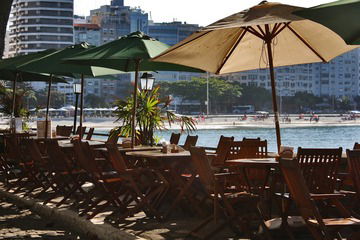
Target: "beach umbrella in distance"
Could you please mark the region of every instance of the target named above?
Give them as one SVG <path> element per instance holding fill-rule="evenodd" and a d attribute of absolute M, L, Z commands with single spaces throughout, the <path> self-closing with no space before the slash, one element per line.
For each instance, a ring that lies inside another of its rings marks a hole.
<path fill-rule="evenodd" d="M 82 65 L 68 64 L 63 62 L 63 58 L 69 58 L 75 55 L 95 47 L 83 42 L 83 43 L 70 46 L 60 50 L 58 50 L 41 58 L 35 60 L 22 65 L 18 69 L 25 71 L 38 71 L 45 72 L 50 74 L 70 76 L 76 78 L 81 77 L 81 83 L 80 106 L 80 127 L 82 132 L 83 101 L 84 81 L 84 76 L 93 77 L 109 75 L 122 73 L 121 71 L 108 68 L 89 66 L 91 65 Z M 48 96 L 47 109 L 49 109 L 50 102 L 51 86 L 51 80 L 48 87 Z M 48 110 L 46 113 L 46 125 L 48 118 Z M 80 136 L 83 134 L 80 131 Z"/>
<path fill-rule="evenodd" d="M 280 149 L 281 141 L 278 108 L 276 100 L 276 89 L 274 67 L 317 62 L 327 62 L 339 55 L 356 48 L 356 46 L 348 46 L 341 37 L 321 24 L 297 16 L 291 13 L 302 8 L 278 3 L 270 3 L 263 1 L 258 5 L 220 20 L 198 31 L 153 59 L 155 61 L 174 63 L 193 67 L 217 74 L 224 74 L 269 67 L 270 74 L 274 115 L 278 150 Z"/>
<path fill-rule="evenodd" d="M 126 72 L 135 72 L 135 80 L 133 96 L 134 98 L 134 104 L 132 122 L 132 146 L 134 146 L 135 138 L 135 108 L 137 101 L 137 88 L 139 71 L 175 71 L 198 72 L 204 72 L 201 70 L 176 64 L 152 62 L 148 60 L 169 48 L 169 46 L 140 32 L 135 32 L 98 47 L 89 50 L 71 58 L 65 59 L 66 62 L 79 64 L 105 67 L 112 68 Z"/>
<path fill-rule="evenodd" d="M 49 82 L 51 79 L 50 75 L 46 73 L 30 71 L 22 71 L 16 68 L 21 65 L 47 55 L 56 51 L 51 49 L 35 53 L 31 53 L 27 55 L 23 55 L 5 59 L 0 60 L 0 79 L 14 82 L 13 83 L 13 104 L 12 117 L 14 117 L 15 97 L 16 89 L 16 85 L 18 81 L 25 82 L 32 81 Z M 57 77 L 53 77 L 54 82 L 62 82 L 67 83 L 64 79 Z"/>
<path fill-rule="evenodd" d="M 294 12 L 294 14 L 307 19 L 320 23 L 325 26 L 329 28 L 335 32 L 343 38 L 347 44 L 360 44 L 360 0 L 341 0 L 332 2 L 320 5 L 306 9 L 299 10 Z"/>

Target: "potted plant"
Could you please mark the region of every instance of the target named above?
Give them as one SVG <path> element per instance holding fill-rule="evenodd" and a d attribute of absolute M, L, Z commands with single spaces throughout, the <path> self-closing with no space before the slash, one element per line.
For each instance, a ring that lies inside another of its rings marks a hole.
<path fill-rule="evenodd" d="M 28 119 L 29 115 L 28 116 L 28 111 L 24 106 L 24 97 L 27 97 L 34 98 L 34 93 L 32 90 L 26 89 L 17 89 L 16 91 L 15 98 L 14 119 L 12 119 L 11 127 L 15 129 L 16 127 L 16 131 L 20 131 L 25 128 L 27 127 L 27 122 L 22 120 L 24 119 Z M 12 90 L 8 89 L 3 85 L 0 85 L 0 111 L 6 115 L 12 115 L 13 107 L 13 95 Z"/>
<path fill-rule="evenodd" d="M 170 96 L 160 100 L 159 91 L 159 87 L 157 87 L 152 90 L 146 91 L 140 91 L 138 88 L 138 98 L 135 115 L 136 117 L 136 136 L 138 143 L 145 145 L 154 145 L 155 141 L 154 130 L 166 130 L 166 123 L 170 126 L 176 123 L 180 125 L 180 130 L 189 132 L 196 129 L 196 123 L 194 119 L 190 117 L 178 115 L 171 111 L 167 110 L 167 109 L 171 102 Z M 132 118 L 132 111 L 134 103 L 132 97 L 130 97 L 125 100 L 120 100 L 116 101 L 116 109 L 114 113 L 117 118 L 116 122 L 122 122 L 121 126 L 117 127 L 112 130 L 112 134 L 117 134 L 123 136 L 131 136 L 132 130 L 131 122 Z"/>

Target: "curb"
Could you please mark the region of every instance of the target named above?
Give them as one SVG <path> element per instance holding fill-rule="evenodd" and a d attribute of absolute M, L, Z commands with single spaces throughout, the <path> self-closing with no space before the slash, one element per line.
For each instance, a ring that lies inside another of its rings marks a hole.
<path fill-rule="evenodd" d="M 87 220 L 78 216 L 77 214 L 69 210 L 67 210 L 52 208 L 40 204 L 35 200 L 18 196 L 14 194 L 9 193 L 0 189 L 0 197 L 2 197 L 17 205 L 25 207 L 37 214 L 43 218 L 54 222 L 72 231 L 88 237 L 88 239 L 107 240 L 146 240 L 144 239 L 120 230 L 106 223 L 100 225 L 94 224 Z"/>

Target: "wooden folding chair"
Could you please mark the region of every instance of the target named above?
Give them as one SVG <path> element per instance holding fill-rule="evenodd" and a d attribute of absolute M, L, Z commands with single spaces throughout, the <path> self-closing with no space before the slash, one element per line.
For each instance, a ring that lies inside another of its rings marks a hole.
<path fill-rule="evenodd" d="M 312 198 L 322 204 L 323 207 L 327 212 L 330 205 L 326 203 L 334 198 L 344 198 L 345 195 L 337 192 L 336 188 L 338 168 L 342 154 L 342 148 L 328 148 L 324 149 L 318 148 L 303 148 L 299 147 L 297 153 L 297 160 L 299 165 L 307 187 L 308 188 Z M 280 196 L 282 200 L 281 199 L 282 206 L 278 207 L 283 210 L 281 211 L 283 226 L 287 229 L 290 236 L 292 234 L 287 225 L 287 220 L 292 201 L 289 193 L 276 193 L 276 196 Z"/>
<path fill-rule="evenodd" d="M 82 189 L 82 185 L 88 180 L 90 179 L 87 174 L 84 170 L 80 169 L 75 165 L 72 162 L 67 156 L 66 154 L 62 152 L 58 144 L 57 140 L 49 139 L 46 142 L 46 146 L 47 152 L 49 156 L 49 171 L 51 171 L 50 183 L 56 186 L 57 191 L 42 203 L 46 204 L 54 198 L 59 195 L 63 196 L 62 200 L 55 205 L 60 206 L 67 200 L 71 197 L 76 197 L 76 203 L 90 200 L 89 194 Z"/>
<path fill-rule="evenodd" d="M 32 139 L 21 139 L 21 148 L 18 149 L 21 155 L 20 160 L 20 165 L 22 166 L 22 170 L 27 179 L 23 183 L 19 185 L 15 191 L 16 192 L 20 191 L 21 189 L 30 184 L 32 187 L 26 191 L 26 194 L 30 194 L 37 188 L 42 188 L 42 190 L 35 196 L 39 196 L 47 191 L 51 187 L 49 183 L 49 172 L 47 168 L 48 159 L 47 156 L 42 155 L 36 142 Z"/>
<path fill-rule="evenodd" d="M 198 135 L 194 136 L 192 136 L 188 135 L 185 141 L 183 148 L 186 150 L 190 150 L 190 147 L 192 147 L 196 145 L 198 139 Z"/>
<path fill-rule="evenodd" d="M 331 218 L 323 219 L 313 199 L 310 195 L 310 190 L 307 186 L 308 184 L 302 173 L 300 164 L 298 161 L 290 159 L 280 159 L 280 167 L 284 177 L 292 198 L 295 202 L 300 213 L 313 237 L 317 240 L 324 240 L 343 239 L 339 231 L 345 227 L 355 228 L 360 229 L 360 219 L 357 219 L 351 216 L 336 198 L 332 198 L 332 201 L 339 207 L 340 213 L 344 217 L 340 218 Z M 360 239 L 354 237 L 349 239 Z M 360 235 L 355 235 L 359 237 Z"/>
<path fill-rule="evenodd" d="M 358 150 L 350 150 L 346 149 L 347 155 L 347 161 L 348 163 L 350 176 L 353 182 L 354 189 L 356 193 L 355 200 L 353 203 L 352 209 L 355 211 L 358 216 L 360 216 L 360 209 L 359 211 L 360 205 L 360 149 Z"/>
<path fill-rule="evenodd" d="M 176 144 L 176 145 L 178 144 L 180 139 L 181 133 L 172 133 L 170 139 L 170 144 Z"/>
<path fill-rule="evenodd" d="M 138 199 L 136 205 L 132 209 L 128 211 L 124 214 L 122 218 L 135 214 L 137 211 L 142 210 L 149 216 L 154 216 L 161 220 L 161 216 L 156 209 L 160 202 L 163 198 L 168 189 L 169 185 L 165 179 L 160 172 L 146 168 L 128 168 L 122 155 L 119 151 L 116 144 L 111 144 L 107 143 L 106 145 L 107 151 L 108 149 L 109 158 L 115 171 L 129 184 L 132 194 L 132 198 Z"/>
<path fill-rule="evenodd" d="M 252 218 L 251 215 L 254 214 L 259 218 L 260 224 L 267 234 L 267 237 L 270 238 L 261 213 L 258 207 L 259 199 L 257 195 L 245 192 L 233 192 L 226 189 L 226 178 L 234 174 L 230 173 L 215 174 L 212 170 L 204 149 L 196 147 L 190 148 L 192 162 L 199 176 L 199 179 L 203 186 L 204 191 L 213 202 L 214 213 L 203 222 L 191 231 L 190 235 L 201 238 L 206 239 L 214 236 L 219 230 L 227 225 L 231 226 L 231 229 L 238 233 L 238 231 L 244 233 L 253 238 L 252 232 L 248 224 Z M 214 219 L 216 226 L 211 231 L 207 232 L 204 236 L 200 234 L 200 230 L 207 226 Z M 218 220 L 220 213 L 225 220 L 223 224 L 218 224 Z"/>
<path fill-rule="evenodd" d="M 228 160 L 228 155 L 230 151 L 231 146 L 234 140 L 234 137 L 226 137 L 222 135 L 221 135 L 215 152 L 215 156 L 212 160 L 212 166 L 216 167 L 220 167 L 220 168 L 225 166 L 225 162 L 227 158 Z"/>
<path fill-rule="evenodd" d="M 91 219 L 99 213 L 104 209 L 110 205 L 117 207 L 126 215 L 128 205 L 134 201 L 137 203 L 138 199 L 134 197 L 129 199 L 129 195 L 133 197 L 133 192 L 127 183 L 126 179 L 120 175 L 116 172 L 110 171 L 103 171 L 98 165 L 96 161 L 95 154 L 87 142 L 82 142 L 78 140 L 74 142 L 76 156 L 79 162 L 92 176 L 94 185 L 96 186 L 101 195 L 80 214 L 83 215 L 93 210 L 91 214 L 87 216 L 87 219 Z M 101 205 L 98 204 L 105 200 L 105 203 Z M 124 198 L 126 201 L 121 200 Z"/>
<path fill-rule="evenodd" d="M 92 136 L 93 136 L 94 130 L 96 128 L 91 127 L 93 128 L 90 128 L 86 135 L 86 140 L 91 140 Z"/>

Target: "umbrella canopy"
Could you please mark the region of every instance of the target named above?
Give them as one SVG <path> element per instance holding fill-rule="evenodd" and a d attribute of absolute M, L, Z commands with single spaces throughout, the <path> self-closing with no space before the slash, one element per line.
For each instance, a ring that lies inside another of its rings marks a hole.
<path fill-rule="evenodd" d="M 0 79 L 13 81 L 13 105 L 12 116 L 14 116 L 15 108 L 15 99 L 16 85 L 17 81 L 40 81 L 49 82 L 53 80 L 56 82 L 66 82 L 65 80 L 42 73 L 41 71 L 35 72 L 32 69 L 30 72 L 24 71 L 19 70 L 18 67 L 23 64 L 25 64 L 34 60 L 52 53 L 56 50 L 49 49 L 51 50 L 40 51 L 42 52 L 32 53 L 27 55 L 23 55 L 11 58 L 0 60 Z"/>
<path fill-rule="evenodd" d="M 44 73 L 45 72 L 50 74 L 70 76 L 73 77 L 78 77 L 82 74 L 86 76 L 90 76 L 93 77 L 114 74 L 118 74 L 122 72 L 107 68 L 98 67 L 81 65 L 69 64 L 64 64 L 63 59 L 65 58 L 69 58 L 77 54 L 81 53 L 94 47 L 85 42 L 80 44 L 70 46 L 65 48 L 51 53 L 30 62 L 25 63 L 18 67 L 19 70 L 26 71 L 40 72 Z"/>
<path fill-rule="evenodd" d="M 20 66 L 19 69 L 26 71 L 44 71 L 51 74 L 56 74 L 77 77 L 81 76 L 81 85 L 80 108 L 80 128 L 82 132 L 83 96 L 84 75 L 87 76 L 94 77 L 121 73 L 121 71 L 116 70 L 107 68 L 90 66 L 88 65 L 83 65 L 67 64 L 63 62 L 63 58 L 69 58 L 77 54 L 78 54 L 95 47 L 84 42 L 83 43 L 70 46 L 43 57 Z M 50 81 L 48 92 L 48 104 L 49 106 L 49 97 L 50 93 L 51 83 Z M 46 121 L 48 118 L 48 110 L 46 116 Z M 81 132 L 79 136 L 82 136 Z"/>
<path fill-rule="evenodd" d="M 72 63 L 89 65 L 107 67 L 117 69 L 126 72 L 135 71 L 134 98 L 134 104 L 132 122 L 132 146 L 134 146 L 135 138 L 135 110 L 137 99 L 137 94 L 138 72 L 141 71 L 177 71 L 198 72 L 202 72 L 201 70 L 175 64 L 151 62 L 149 59 L 156 56 L 162 52 L 169 48 L 169 46 L 140 32 L 135 32 L 120 38 L 119 39 L 87 51 L 71 58 L 65 59 L 67 63 Z"/>
<path fill-rule="evenodd" d="M 22 55 L 11 58 L 4 59 L 0 60 L 0 79 L 2 80 L 15 81 L 15 79 L 18 81 L 37 81 L 48 82 L 50 78 L 48 74 L 42 71 L 35 71 L 31 68 L 29 71 L 25 70 L 19 70 L 18 67 L 22 65 L 30 62 L 50 54 L 56 51 L 52 49 L 47 50 L 35 53 L 31 53 L 27 55 Z M 62 82 L 66 83 L 65 79 L 53 77 L 53 82 Z M 16 79 L 18 73 L 19 77 Z"/>
<path fill-rule="evenodd" d="M 320 5 L 307 9 L 300 10 L 293 13 L 301 17 L 315 21 L 329 28 L 338 34 L 349 44 L 360 44 L 360 0 L 340 0 L 333 2 L 329 3 Z"/>
<path fill-rule="evenodd" d="M 318 62 L 327 62 L 339 55 L 355 48 L 355 46 L 348 46 L 340 36 L 320 24 L 297 16 L 291 13 L 302 8 L 276 3 L 269 3 L 265 1 L 258 5 L 220 20 L 193 34 L 178 44 L 156 57 L 154 61 L 174 63 L 199 68 L 217 74 L 222 74 L 269 67 L 270 72 L 275 123 L 278 149 L 280 149 L 281 142 L 278 110 L 276 99 L 276 89 L 274 71 L 273 67 Z"/>
<path fill-rule="evenodd" d="M 65 62 L 78 64 L 104 67 L 116 69 L 125 72 L 131 72 L 136 71 L 137 65 L 135 60 L 141 60 L 141 63 L 139 67 L 139 71 L 177 71 L 198 72 L 202 72 L 201 70 L 176 64 L 164 63 L 158 63 L 150 61 L 148 59 L 155 57 L 169 48 L 168 45 L 148 36 L 141 32 L 135 32 L 111 42 L 110 42 L 98 47 L 90 49 L 76 56 L 67 58 Z"/>

